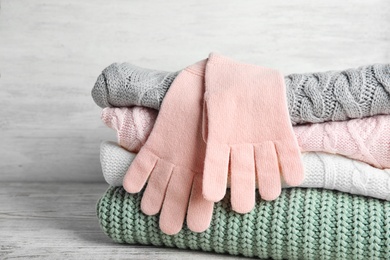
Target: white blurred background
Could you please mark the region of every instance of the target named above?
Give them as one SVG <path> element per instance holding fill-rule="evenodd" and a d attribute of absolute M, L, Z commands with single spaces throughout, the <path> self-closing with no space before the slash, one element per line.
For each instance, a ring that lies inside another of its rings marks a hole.
<path fill-rule="evenodd" d="M 103 182 L 99 160 L 99 145 L 102 140 L 116 140 L 116 135 L 100 121 L 100 108 L 93 103 L 90 92 L 99 73 L 113 62 L 129 62 L 142 67 L 171 71 L 178 70 L 208 56 L 208 52 L 215 51 L 245 62 L 277 68 L 286 74 L 344 69 L 375 63 L 390 63 L 390 2 L 386 0 L 344 1 L 333 0 L 327 1 L 257 1 L 205 1 L 154 1 L 102 0 L 94 1 L 66 0 L 60 1 L 38 0 L 2 0 L 1 4 L 0 27 L 0 181 L 51 182 Z"/>

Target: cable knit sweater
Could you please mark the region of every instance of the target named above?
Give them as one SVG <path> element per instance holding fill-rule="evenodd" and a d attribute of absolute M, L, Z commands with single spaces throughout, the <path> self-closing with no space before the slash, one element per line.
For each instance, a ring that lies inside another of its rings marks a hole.
<path fill-rule="evenodd" d="M 292 74 L 285 77 L 289 114 L 293 125 L 308 123 L 317 123 L 329 121 L 340 121 L 355 118 L 359 118 L 381 114 L 390 114 L 390 64 L 375 64 L 342 71 L 335 71 L 301 74 Z M 92 90 L 92 96 L 96 104 L 102 107 L 118 107 L 141 106 L 159 109 L 166 93 L 178 73 L 150 70 L 138 67 L 128 63 L 114 63 L 106 68 L 98 78 Z"/>
<path fill-rule="evenodd" d="M 304 167 L 304 180 L 298 187 L 317 188 L 322 188 L 342 191 L 347 193 L 367 196 L 386 200 L 390 200 L 390 170 L 383 170 L 375 168 L 365 163 L 349 159 L 342 156 L 317 152 L 302 153 L 302 159 Z M 136 154 L 127 151 L 114 142 L 102 142 L 100 148 L 100 159 L 103 175 L 107 183 L 113 186 L 122 186 L 123 179 L 131 163 L 134 159 Z M 230 178 L 228 184 L 230 188 Z M 284 185 L 285 189 L 289 186 Z"/>
<path fill-rule="evenodd" d="M 316 151 L 343 155 L 349 158 L 362 161 L 381 169 L 390 168 L 390 115 L 380 115 L 376 116 L 339 122 L 331 122 L 294 126 L 293 129 L 302 152 L 311 152 Z M 102 112 L 102 119 L 105 124 L 117 132 L 118 140 L 119 144 L 131 152 L 138 152 L 147 139 L 152 129 L 157 117 L 157 111 L 152 109 L 140 107 L 135 107 L 131 108 L 105 108 Z"/>

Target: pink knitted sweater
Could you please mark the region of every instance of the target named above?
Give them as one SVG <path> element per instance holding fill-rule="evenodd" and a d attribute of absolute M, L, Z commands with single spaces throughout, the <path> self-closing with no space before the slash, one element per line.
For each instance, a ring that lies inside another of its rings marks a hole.
<path fill-rule="evenodd" d="M 381 169 L 390 168 L 390 133 L 390 115 L 379 115 L 376 116 L 345 121 L 302 125 L 293 127 L 297 139 L 302 152 L 318 151 L 323 152 L 343 155 L 349 158 L 365 162 L 373 166 Z M 121 146 L 131 152 L 138 152 L 147 139 L 154 125 L 158 112 L 150 108 L 138 107 L 130 108 L 105 108 L 102 112 L 102 121 L 109 127 L 117 131 L 118 141 Z"/>

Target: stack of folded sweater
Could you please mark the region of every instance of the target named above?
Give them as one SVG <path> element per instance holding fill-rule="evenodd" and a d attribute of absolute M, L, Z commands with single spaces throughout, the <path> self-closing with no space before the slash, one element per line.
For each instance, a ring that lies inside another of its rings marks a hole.
<path fill-rule="evenodd" d="M 390 64 L 378 64 L 341 71 L 283 76 L 277 71 L 257 66 L 240 63 L 212 53 L 207 59 L 174 73 L 144 69 L 126 63 L 109 65 L 100 75 L 92 91 L 93 100 L 103 109 L 101 117 L 105 124 L 116 131 L 118 142 L 102 142 L 100 156 L 104 178 L 110 186 L 97 205 L 97 213 L 102 230 L 116 242 L 173 247 L 263 258 L 286 259 L 390 259 L 390 169 L 390 84 Z"/>

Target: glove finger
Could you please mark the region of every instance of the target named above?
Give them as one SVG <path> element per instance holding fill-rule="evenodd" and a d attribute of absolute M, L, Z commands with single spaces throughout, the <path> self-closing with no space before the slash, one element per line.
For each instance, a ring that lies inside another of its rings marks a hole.
<path fill-rule="evenodd" d="M 250 212 L 253 208 L 255 204 L 255 191 L 256 187 L 255 182 L 255 178 L 256 174 L 255 170 L 254 153 L 254 149 L 252 144 L 246 144 L 242 145 L 238 145 L 232 146 L 231 151 L 230 161 L 231 169 L 231 202 L 233 210 L 239 213 L 246 213 Z"/>
<path fill-rule="evenodd" d="M 292 142 L 287 142 L 275 141 L 275 146 L 277 153 L 280 165 L 282 175 L 286 184 L 293 186 L 297 186 L 301 184 L 304 178 L 304 170 L 301 158 L 301 154 L 299 148 L 297 144 Z"/>
<path fill-rule="evenodd" d="M 276 152 L 275 147 L 273 142 L 265 142 L 255 146 L 255 160 L 258 185 L 259 192 L 263 200 L 274 200 L 280 195 L 281 191 L 281 182 L 278 161 Z"/>
<path fill-rule="evenodd" d="M 151 172 L 155 166 L 159 158 L 153 154 L 145 149 L 141 149 L 131 164 L 124 177 L 123 182 L 123 186 L 126 191 L 130 193 L 138 193 L 142 189 L 146 182 Z"/>
<path fill-rule="evenodd" d="M 217 202 L 221 200 L 224 196 L 226 192 L 227 186 L 227 180 L 229 165 L 230 147 L 226 145 L 222 144 L 207 144 L 203 176 L 203 194 L 204 198 L 208 200 L 213 202 Z"/>
<path fill-rule="evenodd" d="M 194 174 L 195 173 L 191 171 L 180 167 L 175 167 L 168 185 L 160 216 L 160 222 L 159 220 L 160 229 L 165 233 L 169 235 L 173 235 L 178 233 L 182 228 L 187 210 L 190 195 Z"/>
<path fill-rule="evenodd" d="M 157 214 L 160 210 L 165 196 L 167 187 L 173 170 L 174 165 L 164 160 L 159 159 L 151 174 L 146 188 L 142 198 L 141 205 L 141 211 L 147 215 L 153 215 Z"/>
<path fill-rule="evenodd" d="M 212 217 L 213 212 L 214 202 L 209 201 L 205 199 L 202 194 L 202 181 L 203 175 L 197 172 L 194 177 L 191 195 L 188 207 L 187 216 L 186 221 L 187 219 L 187 226 L 191 231 L 196 232 L 204 232 L 210 225 Z"/>

